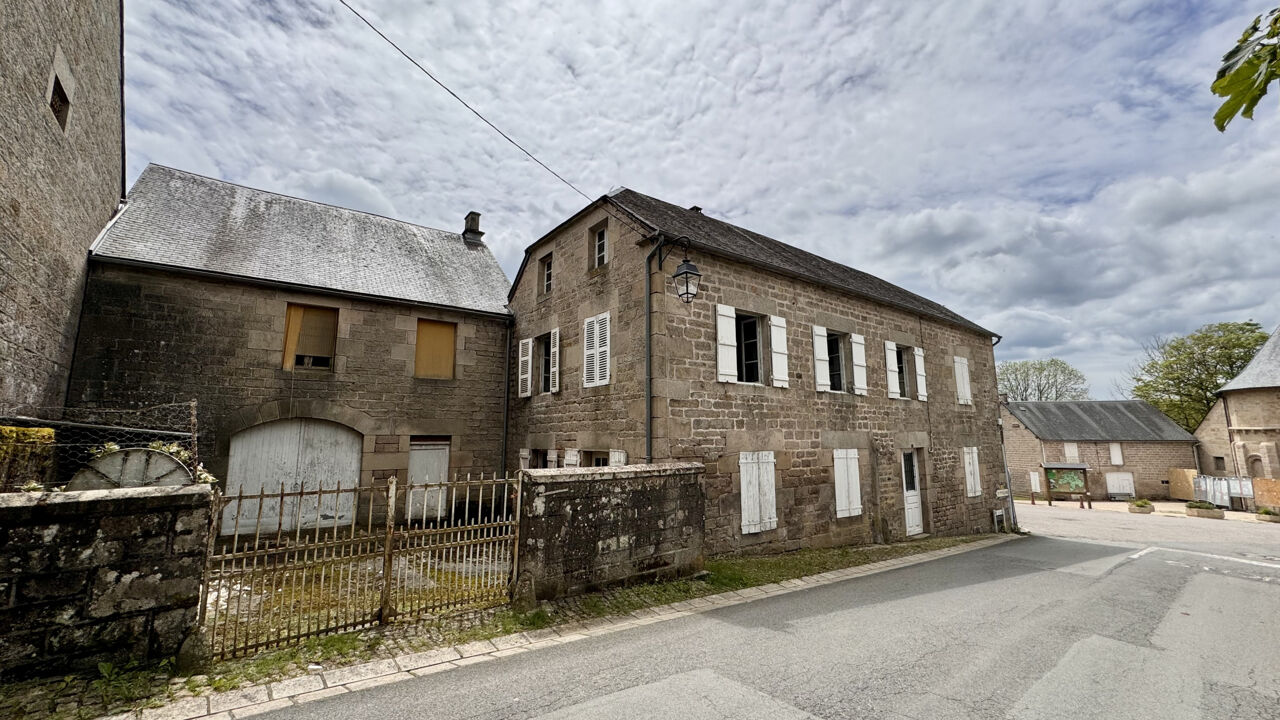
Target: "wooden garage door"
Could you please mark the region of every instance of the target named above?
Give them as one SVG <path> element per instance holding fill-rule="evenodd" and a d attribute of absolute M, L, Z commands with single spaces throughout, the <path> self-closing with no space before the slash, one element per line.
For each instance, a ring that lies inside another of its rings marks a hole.
<path fill-rule="evenodd" d="M 358 484 L 362 449 L 362 434 L 340 424 L 317 419 L 295 418 L 261 424 L 235 434 L 231 440 L 226 493 L 232 497 L 267 492 L 351 488 Z M 354 510 L 353 493 L 318 497 L 252 500 L 228 504 L 224 511 L 221 526 L 223 534 L 284 531 L 326 525 L 350 523 Z"/>

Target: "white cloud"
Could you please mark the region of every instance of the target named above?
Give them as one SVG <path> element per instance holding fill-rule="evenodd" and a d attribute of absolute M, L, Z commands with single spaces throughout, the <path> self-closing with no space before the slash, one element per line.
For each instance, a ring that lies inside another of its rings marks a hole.
<path fill-rule="evenodd" d="M 1006 336 L 997 351 L 1005 360 L 1056 353 L 1089 372 L 1096 392 L 1104 394 L 1149 334 L 1189 331 L 1204 322 L 1252 317 L 1269 325 L 1280 321 L 1271 272 L 1280 243 L 1274 231 L 1280 149 L 1275 103 L 1264 103 L 1255 122 L 1239 120 L 1222 136 L 1211 127 L 1214 98 L 1206 91 L 1220 56 L 1252 17 L 1234 2 L 1170 3 L 1157 0 L 928 3 L 782 2 L 537 3 L 532 0 L 431 4 L 401 0 L 363 0 L 355 4 L 456 91 L 593 198 L 618 184 L 689 205 L 885 277 L 941 302 Z M 150 161 L 453 230 L 471 208 L 483 212 L 487 240 L 512 275 L 524 246 L 586 203 L 485 127 L 336 3 L 233 0 L 212 5 L 170 0 L 136 0 L 127 5 L 128 142 L 132 177 Z"/>

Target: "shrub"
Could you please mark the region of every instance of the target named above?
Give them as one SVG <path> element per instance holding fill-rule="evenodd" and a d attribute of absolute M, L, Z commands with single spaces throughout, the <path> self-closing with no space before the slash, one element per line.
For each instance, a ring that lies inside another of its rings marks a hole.
<path fill-rule="evenodd" d="M 1267 507 L 1261 507 L 1257 512 L 1257 514 L 1262 515 L 1269 515 L 1267 516 L 1276 515 L 1280 515 L 1280 512 L 1277 512 Z"/>
<path fill-rule="evenodd" d="M 1211 503 L 1202 501 L 1191 501 L 1186 503 L 1186 507 L 1192 509 L 1197 509 L 1210 510 L 1217 509 L 1215 505 Z"/>
<path fill-rule="evenodd" d="M 1149 507 L 1153 504 L 1147 499 L 1134 499 L 1129 501 L 1133 506 L 1140 507 Z"/>

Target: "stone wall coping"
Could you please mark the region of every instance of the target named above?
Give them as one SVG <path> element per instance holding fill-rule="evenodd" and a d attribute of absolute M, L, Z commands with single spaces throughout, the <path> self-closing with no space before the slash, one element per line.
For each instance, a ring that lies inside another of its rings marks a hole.
<path fill-rule="evenodd" d="M 39 511 L 41 518 L 87 514 L 101 515 L 125 512 L 133 513 L 156 509 L 209 506 L 212 495 L 211 487 L 202 483 L 184 486 L 159 486 L 79 491 L 32 493 L 28 492 L 0 493 L 0 514 L 8 519 Z"/>
<path fill-rule="evenodd" d="M 705 465 L 697 462 L 674 462 L 668 463 L 636 464 L 623 466 L 598 467 L 556 468 L 520 470 L 522 476 L 529 481 L 540 483 L 565 482 L 591 482 L 640 479 L 680 475 L 697 474 L 705 471 Z"/>

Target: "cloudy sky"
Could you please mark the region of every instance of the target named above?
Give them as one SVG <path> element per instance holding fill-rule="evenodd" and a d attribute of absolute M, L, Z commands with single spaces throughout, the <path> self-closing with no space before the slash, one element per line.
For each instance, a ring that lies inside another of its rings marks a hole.
<path fill-rule="evenodd" d="M 797 2 L 793 0 L 634 2 L 351 0 L 354 5 L 480 111 L 593 198 L 621 185 L 706 212 L 871 272 L 939 301 L 1003 335 L 999 360 L 1060 356 L 1088 373 L 1095 397 L 1106 398 L 1151 335 L 1187 332 L 1207 322 L 1253 318 L 1270 328 L 1280 322 L 1276 261 L 1280 253 L 1280 110 L 1269 96 L 1253 122 L 1241 119 L 1220 135 L 1210 123 L 1216 100 L 1207 90 L 1220 58 L 1256 14 L 1276 3 L 1203 0 Z M 127 143 L 130 183 L 150 162 L 447 229 L 459 229 L 467 209 L 482 211 L 487 240 L 511 277 L 524 247 L 586 202 L 522 155 L 399 56 L 335 0 L 130 0 L 126 4 Z"/>

